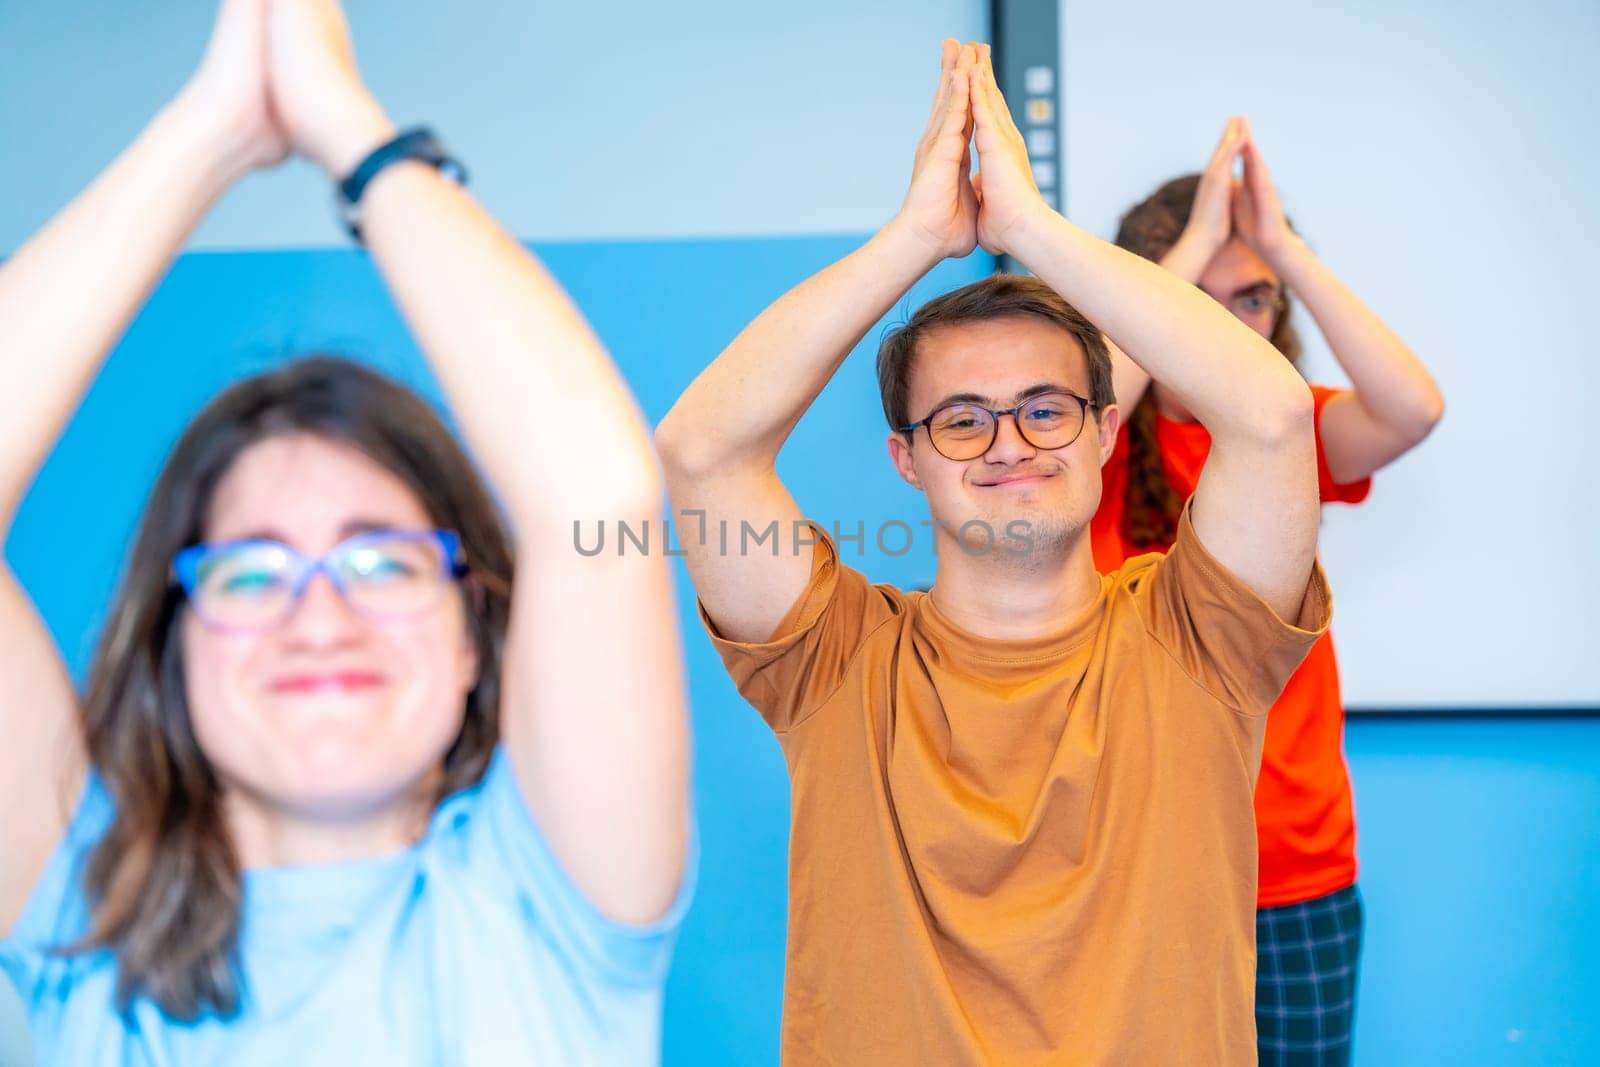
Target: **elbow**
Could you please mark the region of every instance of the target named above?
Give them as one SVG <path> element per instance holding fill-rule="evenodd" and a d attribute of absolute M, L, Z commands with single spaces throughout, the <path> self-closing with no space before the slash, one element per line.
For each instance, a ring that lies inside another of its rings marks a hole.
<path fill-rule="evenodd" d="M 659 519 L 666 510 L 667 498 L 662 482 L 662 470 L 648 450 L 644 455 L 593 461 L 582 468 L 581 477 L 525 477 L 514 481 L 522 490 L 502 492 L 502 498 L 513 527 L 527 538 L 554 538 L 560 543 L 572 535 L 573 525 L 606 520 L 635 522 L 646 519 Z"/>
<path fill-rule="evenodd" d="M 678 409 L 674 407 L 655 429 L 653 443 L 663 469 L 669 481 L 676 481 L 684 478 L 704 476 L 714 462 L 703 436 L 690 433 L 684 425 L 685 421 Z"/>
<path fill-rule="evenodd" d="M 1430 384 L 1429 388 L 1409 420 L 1409 426 L 1413 445 L 1418 444 L 1428 436 L 1442 419 L 1444 412 L 1444 400 L 1436 385 Z"/>
<path fill-rule="evenodd" d="M 776 452 L 762 444 L 743 443 L 724 434 L 712 419 L 696 423 L 674 407 L 658 425 L 654 434 L 654 446 L 669 484 L 706 479 L 754 464 L 770 466 L 775 463 Z"/>
<path fill-rule="evenodd" d="M 1371 419 L 1385 427 L 1406 451 L 1415 447 L 1428 437 L 1443 417 L 1444 401 L 1438 389 L 1431 382 L 1417 395 L 1391 405 L 1388 410 L 1376 411 L 1363 403 Z"/>
<path fill-rule="evenodd" d="M 1303 438 L 1307 440 L 1313 439 L 1315 430 L 1315 402 L 1309 386 L 1291 369 L 1291 377 L 1284 379 L 1282 385 L 1261 403 L 1257 425 L 1268 443 L 1289 442 Z"/>

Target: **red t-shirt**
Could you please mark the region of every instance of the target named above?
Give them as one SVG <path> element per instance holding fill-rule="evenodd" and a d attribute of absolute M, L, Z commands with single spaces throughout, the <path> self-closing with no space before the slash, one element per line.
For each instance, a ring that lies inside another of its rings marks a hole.
<path fill-rule="evenodd" d="M 1322 636 L 1293 675 L 1268 716 L 1262 766 L 1254 797 L 1260 854 L 1258 907 L 1270 907 L 1310 900 L 1346 887 L 1356 881 L 1355 832 L 1351 787 L 1342 749 L 1343 709 L 1331 634 Z M 1125 543 L 1121 534 L 1128 455 L 1127 435 L 1122 431 L 1103 471 L 1103 501 L 1090 526 L 1096 566 L 1102 572 L 1115 571 L 1129 558 L 1171 546 L 1134 547 Z M 1199 422 L 1178 422 L 1157 416 L 1157 440 L 1167 475 L 1175 490 L 1185 498 L 1192 494 L 1211 445 L 1210 435 Z M 1336 484 L 1328 468 L 1319 424 L 1324 405 L 1341 391 L 1314 385 L 1318 474 L 1322 502 L 1358 503 L 1367 498 L 1371 478 L 1344 485 Z"/>

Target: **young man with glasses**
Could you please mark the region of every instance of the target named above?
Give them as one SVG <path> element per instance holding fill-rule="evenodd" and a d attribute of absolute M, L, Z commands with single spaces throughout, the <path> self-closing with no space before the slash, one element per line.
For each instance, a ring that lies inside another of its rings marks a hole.
<path fill-rule="evenodd" d="M 736 683 L 780 737 L 793 779 L 789 945 L 782 1051 L 790 1062 L 951 1064 L 1077 1062 L 1241 1062 L 1253 1056 L 1255 838 L 1250 799 L 1267 708 L 1329 619 L 1327 591 L 1316 563 L 1317 497 L 1309 390 L 1268 344 L 1193 286 L 1082 231 L 1048 209 L 1031 180 L 1025 149 L 996 86 L 986 46 L 945 44 L 936 100 L 902 211 L 862 248 L 800 285 L 762 314 L 689 388 L 657 431 L 674 505 L 716 523 L 804 522 L 774 467 L 782 443 L 854 344 L 937 261 L 982 247 L 1024 262 L 1039 279 L 995 278 L 933 301 L 884 344 L 879 363 L 893 460 L 901 476 L 927 496 L 939 548 L 937 579 L 927 595 L 869 584 L 824 536 L 793 554 L 723 552 L 717 539 L 683 539 L 708 626 Z M 1109 577 L 1095 572 L 1087 532 L 1119 421 L 1101 330 L 1189 405 L 1216 442 L 1171 554 L 1137 560 Z M 1001 530 L 1025 535 L 988 550 L 973 541 Z M 975 141 L 981 175 L 969 175 L 969 141 Z"/>

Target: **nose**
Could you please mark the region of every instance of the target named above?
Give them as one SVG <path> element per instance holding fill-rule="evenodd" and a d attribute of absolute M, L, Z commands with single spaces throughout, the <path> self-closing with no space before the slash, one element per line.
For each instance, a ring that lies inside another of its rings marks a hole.
<path fill-rule="evenodd" d="M 1020 431 L 1017 412 L 1002 412 L 997 418 L 995 437 L 983 458 L 988 462 L 999 465 L 1010 465 L 1030 459 L 1037 453 L 1037 449 L 1023 437 Z"/>
<path fill-rule="evenodd" d="M 302 595 L 292 609 L 283 627 L 283 636 L 290 641 L 311 646 L 336 645 L 356 639 L 366 622 L 350 605 L 327 574 L 319 570 L 312 574 Z"/>

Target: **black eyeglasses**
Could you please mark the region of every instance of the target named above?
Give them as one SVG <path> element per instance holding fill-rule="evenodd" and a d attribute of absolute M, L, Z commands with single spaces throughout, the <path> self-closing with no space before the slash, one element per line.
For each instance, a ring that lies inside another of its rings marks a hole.
<path fill-rule="evenodd" d="M 897 432 L 912 433 L 919 427 L 926 426 L 933 449 L 946 458 L 959 461 L 975 459 L 988 451 L 997 435 L 1000 416 L 1012 415 L 1022 438 L 1037 449 L 1054 450 L 1070 445 L 1080 436 L 1092 402 L 1071 392 L 1053 391 L 1032 396 L 1010 409 L 991 409 L 971 402 L 957 402 L 941 407 L 925 418 L 906 426 L 896 428 Z"/>

